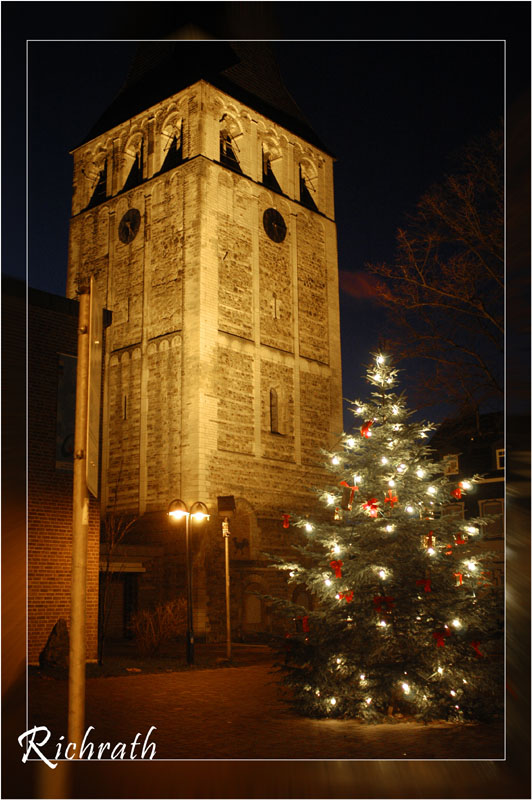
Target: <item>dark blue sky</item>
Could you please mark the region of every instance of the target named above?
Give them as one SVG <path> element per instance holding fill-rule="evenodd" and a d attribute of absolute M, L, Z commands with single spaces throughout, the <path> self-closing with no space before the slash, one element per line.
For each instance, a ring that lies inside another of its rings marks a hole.
<path fill-rule="evenodd" d="M 14 3 L 7 13 L 3 3 L 4 104 L 19 110 L 22 72 L 10 70 L 11 80 L 6 83 L 6 62 L 13 53 L 24 56 L 24 38 L 32 39 L 28 44 L 28 280 L 31 286 L 59 294 L 64 294 L 72 175 L 70 150 L 80 141 L 119 90 L 125 78 L 135 46 L 138 33 L 139 25 L 145 38 L 160 38 L 191 20 L 223 38 L 262 38 L 280 40 L 275 46 L 286 85 L 322 140 L 336 156 L 335 188 L 339 267 L 342 272 L 362 272 L 367 262 L 392 259 L 396 229 L 424 191 L 443 177 L 451 154 L 473 137 L 494 127 L 504 112 L 505 71 L 503 38 L 509 38 L 508 62 L 513 79 L 507 83 L 507 103 L 515 102 L 526 84 L 519 76 L 527 63 L 527 49 L 518 46 L 519 22 L 509 11 L 523 12 L 525 3 L 310 3 L 323 40 L 292 41 L 316 36 L 301 21 L 301 3 L 232 3 L 138 3 Z M 363 364 L 386 328 L 386 319 L 371 297 L 354 297 L 340 290 L 343 355 L 344 395 L 350 399 L 365 391 Z M 26 271 L 21 255 L 22 163 L 14 157 L 4 161 L 3 180 L 14 190 L 13 201 L 4 211 L 3 272 L 23 277 Z M 15 125 L 7 131 L 8 143 L 20 154 L 25 130 Z M 12 39 L 6 37 L 6 23 L 11 23 Z M 135 17 L 123 13 L 126 8 L 134 9 Z M 6 242 L 6 231 L 17 235 Z"/>

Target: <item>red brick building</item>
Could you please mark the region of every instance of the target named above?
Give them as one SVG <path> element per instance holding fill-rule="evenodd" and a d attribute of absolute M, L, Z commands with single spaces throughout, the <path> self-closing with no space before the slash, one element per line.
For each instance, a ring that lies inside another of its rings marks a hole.
<path fill-rule="evenodd" d="M 59 618 L 65 618 L 69 624 L 70 598 L 72 525 L 72 478 L 71 439 L 67 431 L 71 421 L 73 430 L 73 400 L 75 396 L 75 386 L 70 379 L 75 375 L 78 305 L 76 301 L 29 289 L 27 310 L 28 338 L 28 477 L 27 523 L 28 663 L 36 664 L 50 633 Z M 99 535 L 99 503 L 90 496 L 87 589 L 87 660 L 96 660 L 97 654 Z M 15 281 L 4 282 L 4 293 L 9 293 L 14 304 L 26 304 L 24 285 Z"/>

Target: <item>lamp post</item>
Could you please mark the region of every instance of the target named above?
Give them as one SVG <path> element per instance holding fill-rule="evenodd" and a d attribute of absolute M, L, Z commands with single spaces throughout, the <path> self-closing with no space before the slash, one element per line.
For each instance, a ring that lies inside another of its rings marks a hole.
<path fill-rule="evenodd" d="M 185 503 L 180 500 L 175 500 L 170 503 L 168 510 L 168 514 L 171 519 L 176 521 L 185 517 L 186 565 L 187 595 L 187 620 L 186 653 L 187 662 L 189 665 L 194 663 L 194 641 L 193 624 L 192 601 L 192 578 L 191 555 L 189 536 L 189 532 L 190 518 L 192 517 L 199 522 L 209 518 L 206 505 L 199 501 L 193 504 L 189 512 Z"/>

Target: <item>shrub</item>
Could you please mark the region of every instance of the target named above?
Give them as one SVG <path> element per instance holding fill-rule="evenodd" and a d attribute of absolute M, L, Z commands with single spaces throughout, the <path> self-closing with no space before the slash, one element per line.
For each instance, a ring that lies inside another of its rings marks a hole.
<path fill-rule="evenodd" d="M 135 637 L 139 652 L 143 655 L 151 656 L 156 654 L 163 643 L 182 635 L 186 632 L 186 622 L 187 604 L 185 598 L 181 597 L 176 600 L 158 606 L 152 610 L 142 610 L 133 615 L 131 619 L 131 629 Z"/>

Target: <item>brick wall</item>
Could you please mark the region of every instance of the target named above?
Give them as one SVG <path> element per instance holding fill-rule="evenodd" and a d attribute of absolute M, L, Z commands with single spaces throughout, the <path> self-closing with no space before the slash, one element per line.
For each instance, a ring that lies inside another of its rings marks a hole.
<path fill-rule="evenodd" d="M 30 663 L 36 663 L 50 633 L 59 618 L 64 616 L 69 623 L 71 564 L 72 522 L 72 472 L 55 468 L 58 353 L 77 355 L 77 303 L 42 293 L 30 291 L 28 317 L 28 658 Z M 86 655 L 89 660 L 97 659 L 98 572 L 99 552 L 99 509 L 97 501 L 90 495 L 88 553 Z"/>

